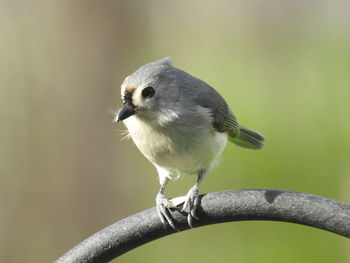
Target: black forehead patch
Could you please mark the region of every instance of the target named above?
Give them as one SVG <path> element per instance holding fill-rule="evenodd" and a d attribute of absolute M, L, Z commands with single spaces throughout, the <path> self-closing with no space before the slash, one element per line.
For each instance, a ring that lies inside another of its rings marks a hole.
<path fill-rule="evenodd" d="M 130 103 L 132 102 L 132 100 L 133 91 L 131 92 L 126 90 L 124 93 L 123 99 L 125 104 L 126 102 Z"/>
<path fill-rule="evenodd" d="M 125 104 L 126 102 L 131 103 L 132 101 L 132 96 L 134 92 L 136 89 L 135 87 L 130 86 L 126 87 L 124 92 L 123 99 Z"/>

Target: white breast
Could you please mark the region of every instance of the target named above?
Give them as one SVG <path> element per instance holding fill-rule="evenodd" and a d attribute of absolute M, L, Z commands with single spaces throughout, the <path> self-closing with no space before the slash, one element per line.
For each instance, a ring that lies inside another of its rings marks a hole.
<path fill-rule="evenodd" d="M 139 150 L 144 154 L 147 159 L 157 166 L 169 171 L 170 174 L 177 175 L 191 173 L 196 173 L 202 169 L 208 169 L 215 164 L 222 152 L 227 142 L 227 134 L 216 132 L 210 123 L 204 122 L 202 126 L 198 127 L 183 127 L 179 124 L 168 127 L 155 127 L 136 116 L 132 116 L 123 121 L 128 129 L 129 133 Z"/>
<path fill-rule="evenodd" d="M 152 162 L 156 162 L 155 161 L 159 155 L 165 154 L 173 151 L 173 143 L 169 137 L 164 134 L 161 130 L 156 129 L 144 121 L 140 119 L 135 116 L 130 116 L 132 117 L 127 118 L 124 122 L 134 142 L 139 149 L 145 156 L 148 159 Z"/>

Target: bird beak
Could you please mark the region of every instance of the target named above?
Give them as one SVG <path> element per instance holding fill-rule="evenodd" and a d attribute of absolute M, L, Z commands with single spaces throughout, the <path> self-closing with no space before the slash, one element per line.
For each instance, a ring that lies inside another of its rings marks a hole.
<path fill-rule="evenodd" d="M 131 103 L 125 103 L 121 109 L 120 110 L 117 117 L 117 122 L 122 121 L 135 114 L 136 114 L 136 108 L 135 106 L 130 104 Z"/>

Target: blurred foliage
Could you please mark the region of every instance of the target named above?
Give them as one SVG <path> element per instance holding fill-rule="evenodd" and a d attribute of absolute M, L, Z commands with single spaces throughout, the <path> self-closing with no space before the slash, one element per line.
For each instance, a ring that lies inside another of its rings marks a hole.
<path fill-rule="evenodd" d="M 113 123 L 113 112 L 120 104 L 119 86 L 125 76 L 143 64 L 167 56 L 174 57 L 174 65 L 209 83 L 224 96 L 242 124 L 262 132 L 266 137 L 266 147 L 261 151 L 246 151 L 228 144 L 221 162 L 208 176 L 202 185 L 201 193 L 242 188 L 270 188 L 308 192 L 350 203 L 350 125 L 349 110 L 350 88 L 350 2 L 340 0 L 302 1 L 251 0 L 247 1 L 90 1 L 40 1 L 0 0 L 0 15 L 2 35 L 0 42 L 0 144 L 0 262 L 50 262 L 83 239 L 112 222 L 153 205 L 158 186 L 156 172 L 130 141 L 121 141 L 124 128 Z M 150 243 L 120 257 L 116 262 L 180 262 L 297 262 L 350 262 L 349 243 L 345 238 L 319 230 L 292 224 L 272 222 L 238 222 L 210 226 L 173 235 Z M 170 184 L 167 192 L 170 196 L 183 195 L 195 179 L 188 176 Z"/>

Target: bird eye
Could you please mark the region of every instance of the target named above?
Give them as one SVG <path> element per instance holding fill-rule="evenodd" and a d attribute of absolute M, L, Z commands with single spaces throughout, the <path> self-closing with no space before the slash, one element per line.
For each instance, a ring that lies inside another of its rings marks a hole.
<path fill-rule="evenodd" d="M 142 97 L 145 98 L 150 98 L 154 96 L 155 92 L 154 88 L 149 86 L 149 87 L 144 88 L 142 91 Z"/>

